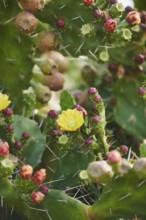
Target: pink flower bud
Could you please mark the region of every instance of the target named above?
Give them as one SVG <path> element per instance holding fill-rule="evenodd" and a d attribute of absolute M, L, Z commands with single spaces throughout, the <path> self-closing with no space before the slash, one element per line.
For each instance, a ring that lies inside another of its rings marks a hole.
<path fill-rule="evenodd" d="M 32 166 L 28 165 L 23 165 L 20 171 L 20 175 L 23 179 L 27 180 L 31 178 L 32 176 L 33 170 Z"/>
<path fill-rule="evenodd" d="M 37 192 L 33 192 L 31 195 L 32 202 L 35 204 L 37 204 L 43 201 L 45 196 L 42 192 L 38 191 Z"/>
<path fill-rule="evenodd" d="M 33 181 L 34 181 L 36 185 L 41 185 L 42 183 L 46 178 L 46 170 L 45 169 L 41 169 L 39 170 L 35 173 L 33 177 Z"/>
<path fill-rule="evenodd" d="M 127 22 L 132 26 L 133 25 L 137 25 L 141 23 L 140 13 L 135 11 L 130 11 L 132 12 L 129 12 L 126 18 Z"/>
<path fill-rule="evenodd" d="M 108 157 L 108 161 L 112 164 L 118 164 L 121 160 L 122 159 L 120 153 L 118 151 L 114 150 L 110 152 L 109 151 Z"/>
<path fill-rule="evenodd" d="M 0 156 L 5 156 L 9 155 L 9 144 L 6 142 L 0 141 Z"/>

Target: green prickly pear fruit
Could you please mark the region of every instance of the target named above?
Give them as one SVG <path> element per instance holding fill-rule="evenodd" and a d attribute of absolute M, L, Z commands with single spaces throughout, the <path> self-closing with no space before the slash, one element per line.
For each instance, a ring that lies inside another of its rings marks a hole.
<path fill-rule="evenodd" d="M 133 166 L 132 165 L 129 161 L 123 158 L 122 158 L 120 162 L 120 164 L 118 164 L 117 171 L 120 176 L 122 176 L 126 174 L 131 170 Z"/>
<path fill-rule="evenodd" d="M 82 77 L 86 83 L 90 86 L 91 86 L 95 83 L 96 77 L 96 70 L 93 66 L 87 65 L 86 65 L 82 68 L 81 73 Z"/>
<path fill-rule="evenodd" d="M 108 162 L 104 161 L 93 161 L 95 162 L 91 162 L 88 167 L 87 170 L 88 175 L 91 180 L 92 181 L 96 183 L 100 183 L 104 184 L 110 181 L 110 180 L 113 176 L 114 174 L 111 166 L 106 163 Z"/>
<path fill-rule="evenodd" d="M 53 51 L 49 51 L 43 54 L 42 53 L 42 58 L 46 59 L 47 60 L 53 60 L 57 66 L 58 67 L 58 71 L 61 73 L 65 72 L 68 67 L 68 65 L 69 63 L 67 58 L 63 56 L 60 52 L 52 50 Z"/>
<path fill-rule="evenodd" d="M 34 89 L 38 100 L 39 101 L 44 104 L 48 102 L 49 101 L 51 97 L 51 93 L 50 89 L 46 86 L 45 86 L 40 83 L 38 84 L 37 85 Z"/>
<path fill-rule="evenodd" d="M 45 75 L 44 77 L 45 81 L 44 79 L 44 84 L 48 86 L 52 91 L 58 91 L 62 89 L 63 89 L 64 83 L 64 77 L 61 73 L 57 72 L 55 72 L 51 75 Z"/>
<path fill-rule="evenodd" d="M 46 1 L 44 0 L 17 0 L 18 2 L 19 4 L 20 2 L 21 7 L 26 10 L 33 13 L 43 9 L 45 5 Z"/>
<path fill-rule="evenodd" d="M 36 17 L 32 14 L 28 12 L 23 12 L 21 13 L 20 13 L 16 16 L 15 23 L 17 30 L 25 34 L 30 34 L 34 33 L 35 29 L 36 30 L 38 23 L 38 21 Z"/>
<path fill-rule="evenodd" d="M 47 31 L 43 31 L 39 33 L 37 37 L 36 43 L 36 47 L 42 51 L 46 51 L 55 49 L 56 48 L 58 44 L 58 40 L 55 34 L 53 33 L 55 32 Z"/>
<path fill-rule="evenodd" d="M 39 58 L 36 58 L 32 60 L 39 66 L 39 67 L 43 73 L 43 74 L 47 75 L 51 74 L 51 72 L 55 69 L 57 69 L 57 66 L 55 62 L 51 59 L 47 59 L 43 57 Z"/>
<path fill-rule="evenodd" d="M 6 158 L 0 161 L 0 177 L 10 176 L 9 175 L 11 174 L 12 174 L 12 173 L 14 169 L 17 165 L 18 159 L 17 161 L 17 157 L 14 161 L 14 155 L 13 157 L 9 156 L 11 157 L 6 157 Z"/>
<path fill-rule="evenodd" d="M 133 166 L 133 171 L 141 178 L 146 178 L 146 157 L 142 157 L 144 158 L 140 158 L 136 160 Z"/>

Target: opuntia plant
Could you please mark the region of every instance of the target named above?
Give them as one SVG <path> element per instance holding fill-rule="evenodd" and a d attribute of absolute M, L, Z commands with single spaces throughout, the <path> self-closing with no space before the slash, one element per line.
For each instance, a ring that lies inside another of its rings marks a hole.
<path fill-rule="evenodd" d="M 81 0 L 77 1 L 57 0 L 5 0 L 0 3 L 0 29 L 1 33 L 0 56 L 0 142 L 0 194 L 1 198 L 0 219 L 5 220 L 30 220 L 82 220 L 131 219 L 145 219 L 146 215 L 145 208 L 145 202 L 146 192 L 145 188 L 146 168 L 146 132 L 145 128 L 146 120 L 146 75 L 146 52 L 145 48 L 146 40 L 146 8 L 144 3 L 136 0 L 124 2 L 116 0 Z"/>

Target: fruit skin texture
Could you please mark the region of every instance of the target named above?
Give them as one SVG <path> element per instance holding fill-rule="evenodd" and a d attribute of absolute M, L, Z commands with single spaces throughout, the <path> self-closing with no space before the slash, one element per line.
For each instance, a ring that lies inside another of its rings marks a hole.
<path fill-rule="evenodd" d="M 35 204 L 37 204 L 44 200 L 45 195 L 41 192 L 39 191 L 35 192 L 34 191 L 31 195 L 32 202 Z"/>
<path fill-rule="evenodd" d="M 56 72 L 51 75 L 45 75 L 44 78 L 44 84 L 48 86 L 52 91 L 58 91 L 62 89 L 63 89 L 64 83 L 64 77 L 61 73 L 57 72 Z"/>
<path fill-rule="evenodd" d="M 9 155 L 9 144 L 6 142 L 0 141 L 0 156 L 5 156 Z"/>
<path fill-rule="evenodd" d="M 23 9 L 27 10 L 28 11 L 33 13 L 43 9 L 45 5 L 45 0 L 16 0 L 19 2 Z"/>
<path fill-rule="evenodd" d="M 42 51 L 52 50 L 56 48 L 58 44 L 58 41 L 56 36 L 53 32 L 49 31 L 42 31 L 42 32 L 38 34 L 38 38 L 36 43 L 36 47 Z"/>
<path fill-rule="evenodd" d="M 23 165 L 20 171 L 20 175 L 23 179 L 27 180 L 31 178 L 32 176 L 33 170 L 32 166 L 28 165 Z"/>
<path fill-rule="evenodd" d="M 112 164 L 118 164 L 121 160 L 121 156 L 119 152 L 115 150 L 114 150 L 110 152 L 109 151 L 108 157 L 108 161 Z"/>
<path fill-rule="evenodd" d="M 137 25 L 141 23 L 140 13 L 135 11 L 130 11 L 132 12 L 129 12 L 126 18 L 127 22 L 132 26 L 133 25 Z"/>
<path fill-rule="evenodd" d="M 113 174 L 112 167 L 109 165 L 108 165 L 106 161 L 95 161 L 90 163 L 87 169 L 88 176 L 90 177 L 91 181 L 95 182 L 96 183 L 103 183 L 103 184 L 108 182 L 113 176 L 114 172 Z"/>
<path fill-rule="evenodd" d="M 112 31 L 116 30 L 117 26 L 117 21 L 116 21 L 112 19 L 109 19 L 105 22 L 104 27 L 106 30 L 106 31 L 110 32 L 114 32 Z"/>
<path fill-rule="evenodd" d="M 137 173 L 138 176 L 146 178 L 146 158 L 144 157 L 142 158 L 140 158 L 136 160 L 133 166 L 133 169 L 135 173 Z"/>
<path fill-rule="evenodd" d="M 52 50 L 47 52 L 43 54 L 42 53 L 42 58 L 48 60 L 46 59 L 51 60 L 55 61 L 54 62 L 57 66 L 58 71 L 61 73 L 65 72 L 68 67 L 68 65 L 69 63 L 67 58 L 63 56 L 60 52 Z"/>
<path fill-rule="evenodd" d="M 33 177 L 33 180 L 36 185 L 41 185 L 42 183 L 46 178 L 46 170 L 45 169 L 41 169 L 37 171 L 36 172 Z"/>
<path fill-rule="evenodd" d="M 17 30 L 25 34 L 30 34 L 34 33 L 35 29 L 36 30 L 38 23 L 38 21 L 34 15 L 28 12 L 24 12 L 20 13 L 16 16 L 15 23 Z"/>
<path fill-rule="evenodd" d="M 84 5 L 89 6 L 93 5 L 94 1 L 95 0 L 83 0 Z"/>

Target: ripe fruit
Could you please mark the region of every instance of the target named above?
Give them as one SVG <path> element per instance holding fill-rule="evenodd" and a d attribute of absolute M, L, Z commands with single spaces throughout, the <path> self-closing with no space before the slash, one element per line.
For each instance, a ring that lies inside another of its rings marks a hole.
<path fill-rule="evenodd" d="M 27 180 L 31 178 L 32 176 L 33 170 L 32 166 L 28 165 L 23 165 L 20 171 L 20 175 L 23 179 Z"/>
<path fill-rule="evenodd" d="M 67 68 L 69 63 L 68 64 L 68 59 L 61 54 L 60 52 L 52 50 L 52 51 L 47 52 L 43 54 L 42 53 L 42 58 L 46 60 L 53 60 L 57 67 L 58 71 L 62 73 L 66 71 Z"/>
<path fill-rule="evenodd" d="M 84 5 L 89 6 L 93 5 L 94 1 L 95 0 L 83 0 Z"/>
<path fill-rule="evenodd" d="M 35 192 L 34 191 L 31 195 L 32 202 L 35 204 L 37 204 L 44 200 L 45 195 L 41 192 L 39 191 Z"/>
<path fill-rule="evenodd" d="M 52 91 L 58 91 L 62 89 L 64 84 L 64 77 L 61 73 L 57 72 L 56 72 L 51 75 L 47 75 L 44 77 L 45 81 L 44 79 L 44 84 L 48 86 Z"/>
<path fill-rule="evenodd" d="M 121 160 L 122 159 L 120 153 L 118 151 L 114 150 L 110 152 L 109 151 L 108 157 L 108 161 L 112 164 L 118 164 Z"/>
<path fill-rule="evenodd" d="M 6 142 L 0 141 L 0 156 L 5 156 L 9 155 L 9 144 Z"/>
<path fill-rule="evenodd" d="M 37 171 L 36 172 L 33 177 L 33 180 L 36 185 L 41 185 L 46 178 L 46 170 L 45 169 L 41 169 Z"/>
<path fill-rule="evenodd" d="M 58 43 L 58 41 L 56 35 L 55 36 L 54 32 L 48 31 L 43 31 L 38 34 L 38 38 L 36 43 L 36 47 L 42 51 L 52 50 L 53 49 L 57 47 Z"/>
<path fill-rule="evenodd" d="M 23 13 L 19 13 L 16 17 L 15 22 L 16 27 L 18 30 L 19 31 L 26 34 L 30 34 L 34 33 L 35 29 L 36 30 L 38 23 L 38 21 L 36 17 L 32 14 L 28 12 L 21 12 Z"/>
<path fill-rule="evenodd" d="M 43 9 L 45 5 L 45 0 L 16 0 L 19 2 L 23 9 L 27 10 L 28 11 L 33 13 Z"/>
<path fill-rule="evenodd" d="M 117 21 L 116 21 L 112 19 L 109 19 L 105 22 L 104 27 L 106 30 L 106 31 L 110 32 L 114 32 L 112 31 L 116 30 L 117 26 Z"/>

